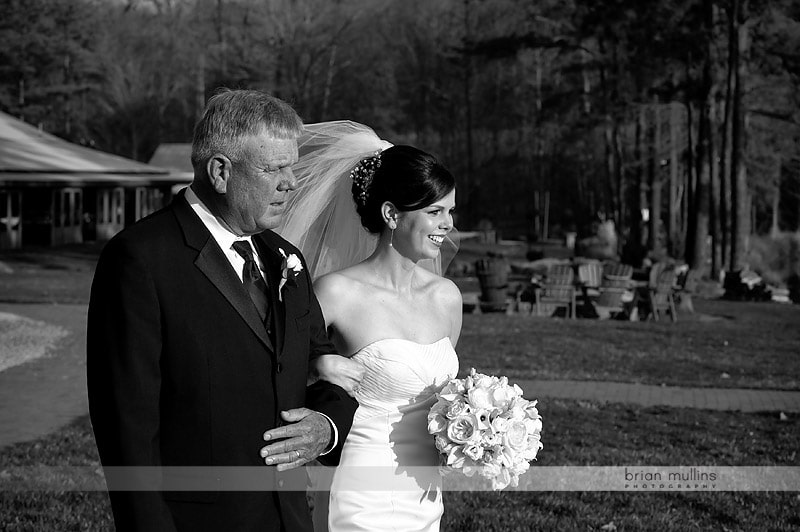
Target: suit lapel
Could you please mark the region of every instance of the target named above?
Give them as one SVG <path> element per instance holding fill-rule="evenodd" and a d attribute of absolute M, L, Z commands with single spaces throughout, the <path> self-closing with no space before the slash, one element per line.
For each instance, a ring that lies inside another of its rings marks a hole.
<path fill-rule="evenodd" d="M 279 293 L 279 287 L 282 276 L 281 269 L 283 258 L 278 249 L 267 240 L 262 233 L 253 237 L 253 242 L 256 247 L 267 274 L 267 282 L 270 294 L 275 330 L 275 352 L 280 358 L 283 348 L 285 335 L 286 317 L 285 301 L 281 301 Z"/>
<path fill-rule="evenodd" d="M 186 201 L 181 193 L 173 202 L 174 213 L 183 229 L 187 245 L 199 251 L 195 265 L 214 285 L 270 351 L 275 352 L 275 348 L 266 332 L 265 326 L 244 287 L 217 243 Z"/>

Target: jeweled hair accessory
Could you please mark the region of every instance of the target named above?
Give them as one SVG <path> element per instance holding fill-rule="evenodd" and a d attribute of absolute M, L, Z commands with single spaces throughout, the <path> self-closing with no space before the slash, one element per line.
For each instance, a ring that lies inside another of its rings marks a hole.
<path fill-rule="evenodd" d="M 357 195 L 357 200 L 361 205 L 365 205 L 368 196 L 367 191 L 375 172 L 381 165 L 381 150 L 377 150 L 374 154 L 363 159 L 350 171 L 350 176 L 359 191 Z"/>

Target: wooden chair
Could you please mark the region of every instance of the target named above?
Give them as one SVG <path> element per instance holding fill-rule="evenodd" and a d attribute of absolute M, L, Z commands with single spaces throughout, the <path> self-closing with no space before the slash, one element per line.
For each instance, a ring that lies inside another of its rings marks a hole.
<path fill-rule="evenodd" d="M 672 268 L 665 268 L 657 277 L 655 287 L 650 287 L 648 291 L 648 317 L 658 321 L 660 312 L 668 311 L 673 322 L 677 321 L 677 314 L 674 301 L 674 295 L 676 279 L 676 271 Z"/>
<path fill-rule="evenodd" d="M 678 276 L 677 283 L 678 287 L 675 291 L 675 295 L 678 300 L 678 310 L 690 313 L 694 312 L 692 297 L 697 291 L 699 281 L 701 276 L 699 271 L 695 269 L 690 269 L 683 274 Z"/>
<path fill-rule="evenodd" d="M 554 265 L 549 269 L 547 274 L 541 285 L 535 289 L 535 304 L 537 315 L 542 316 L 546 309 L 551 309 L 565 308 L 568 317 L 574 320 L 576 312 L 576 291 L 574 283 L 574 272 L 571 265 L 565 264 L 563 265 Z"/>
<path fill-rule="evenodd" d="M 582 293 L 585 302 L 590 302 L 595 300 L 600 294 L 599 290 L 602 282 L 603 272 L 603 265 L 598 261 L 593 261 L 580 264 L 578 267 L 578 280 Z"/>
<path fill-rule="evenodd" d="M 630 299 L 630 291 L 624 288 L 612 287 L 601 287 L 598 298 L 594 303 L 595 310 L 599 319 L 606 319 L 614 317 L 619 314 L 627 311 L 626 305 Z"/>
<path fill-rule="evenodd" d="M 609 318 L 621 313 L 629 311 L 629 307 L 635 307 L 634 295 L 632 282 L 633 266 L 617 263 L 606 263 L 603 268 L 603 275 L 597 299 L 594 303 L 596 312 L 601 319 Z"/>
<path fill-rule="evenodd" d="M 601 283 L 601 287 L 612 288 L 621 288 L 630 289 L 632 285 L 633 267 L 627 264 L 613 263 L 606 263 L 603 267 L 603 278 Z"/>

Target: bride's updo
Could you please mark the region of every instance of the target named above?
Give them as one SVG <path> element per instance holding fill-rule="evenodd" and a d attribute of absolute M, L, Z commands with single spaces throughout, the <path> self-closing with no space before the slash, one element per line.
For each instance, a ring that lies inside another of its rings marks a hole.
<path fill-rule="evenodd" d="M 431 155 L 414 147 L 405 145 L 397 145 L 384 150 L 378 154 L 362 160 L 350 174 L 353 179 L 352 193 L 362 225 L 371 233 L 380 234 L 386 226 L 381 214 L 381 205 L 385 202 L 390 202 L 401 212 L 411 211 L 423 208 L 436 202 L 451 192 L 455 186 L 455 180 L 451 173 Z"/>

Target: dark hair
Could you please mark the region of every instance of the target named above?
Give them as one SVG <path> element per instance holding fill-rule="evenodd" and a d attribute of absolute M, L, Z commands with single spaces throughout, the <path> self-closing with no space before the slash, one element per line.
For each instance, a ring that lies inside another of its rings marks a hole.
<path fill-rule="evenodd" d="M 390 202 L 401 212 L 412 211 L 431 205 L 451 192 L 455 187 L 455 180 L 451 173 L 431 155 L 412 146 L 398 145 L 384 150 L 380 155 L 380 166 L 375 170 L 371 180 L 363 190 L 359 183 L 353 182 L 352 192 L 362 224 L 370 233 L 381 233 L 386 225 L 379 209 L 384 202 Z"/>
<path fill-rule="evenodd" d="M 202 117 L 195 126 L 191 159 L 194 167 L 202 166 L 216 153 L 224 153 L 236 163 L 241 156 L 244 139 L 249 136 L 260 134 L 264 129 L 272 137 L 282 139 L 298 138 L 303 132 L 303 123 L 293 108 L 287 103 L 262 91 L 222 89 L 208 100 Z"/>

